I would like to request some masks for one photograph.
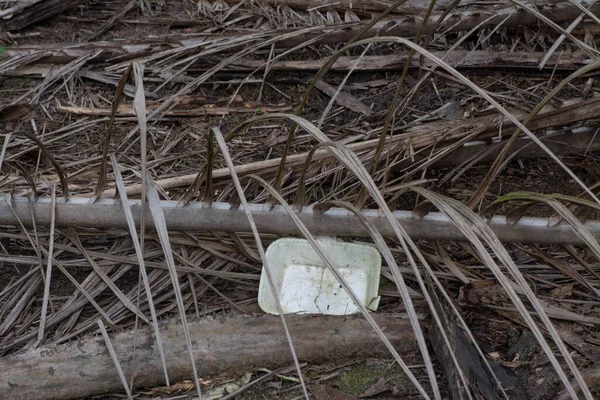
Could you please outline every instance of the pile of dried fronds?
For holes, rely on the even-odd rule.
[[[413,386],[402,394],[428,398],[593,398],[598,389],[600,276],[599,167],[600,92],[595,78],[600,62],[594,36],[600,32],[600,4],[591,0],[504,0],[491,2],[416,0],[399,2],[294,0],[224,1],[49,1],[10,1],[0,13],[0,40],[7,54],[0,54],[2,149],[0,155],[0,360],[0,391],[12,397],[41,396],[72,397],[158,386],[193,377],[194,396],[211,383],[207,375],[225,370],[245,372],[255,367],[293,367],[298,385],[270,390],[269,396],[325,398],[318,387],[332,377],[305,375],[306,361],[350,357],[363,340],[391,356]],[[257,313],[256,296],[266,246],[278,237],[294,234],[306,237],[350,295],[355,296],[315,240],[315,235],[333,235],[376,245],[384,260],[378,312],[361,307],[362,319],[312,321],[280,314],[276,326],[265,316],[249,322],[229,315]],[[284,341],[270,350],[258,340],[271,330]],[[216,338],[205,355],[196,342],[210,333]],[[204,317],[228,315],[226,331]],[[279,374],[264,374],[226,398]],[[346,331],[345,347],[328,333]],[[322,346],[305,341],[311,330]],[[229,346],[239,352],[237,360],[222,349]],[[515,331],[518,345],[509,343]]]

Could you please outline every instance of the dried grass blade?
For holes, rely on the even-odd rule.
[[[111,112],[109,120],[106,134],[103,145],[101,165],[95,192],[90,202],[95,202],[100,196],[105,189],[108,169],[108,153],[111,139],[114,128],[114,123],[118,108],[122,100],[124,89],[133,69],[133,65],[129,64],[128,68],[125,71],[118,82],[112,104]]]
[[[124,184],[115,155],[111,154],[111,161],[117,187],[121,202],[123,206],[123,210],[127,220],[129,230],[135,250],[146,293],[148,304],[150,310],[153,328],[155,333],[156,341],[162,364],[165,376],[166,386],[170,386],[165,356],[162,344],[161,336],[155,307],[152,293],[146,269],[143,250],[140,243],[127,196]]]
[[[542,70],[550,58],[556,51],[561,44],[562,44],[566,37],[563,33],[557,40],[556,40],[552,46],[546,53],[543,58],[540,62],[538,66],[539,69]],[[574,30],[577,26],[582,21],[585,14],[581,13],[575,20],[573,20],[565,30],[570,33]]]
[[[106,345],[110,355],[118,374],[122,384],[127,394],[127,399],[132,399],[131,391],[128,385],[124,374],[116,353],[113,347],[105,327],[101,319],[97,320],[98,325]]]
[[[506,250],[491,229],[480,217],[467,207],[454,199],[448,198],[419,187],[412,187],[413,190],[433,203],[437,208],[448,216],[468,239],[471,244],[476,250],[478,255],[498,280],[521,315],[527,325],[546,354],[565,387],[573,397],[578,398],[565,372],[544,337],[540,329],[520,298],[517,293],[516,288],[524,294],[536,311],[570,368],[577,381],[582,387],[586,399],[592,400],[593,398],[569,352],[556,330],[539,299],[535,296],[528,283]],[[510,272],[517,285],[503,273],[496,262],[488,252],[488,247],[493,251],[498,259]]]
[[[78,236],[77,232],[74,229],[70,228],[65,231],[67,236],[92,267],[94,271],[105,283],[124,306],[130,310],[145,322],[149,322],[147,318],[143,314],[116,285],[113,281],[93,259],[85,249]]]
[[[134,99],[134,109],[138,122],[140,133],[141,168],[142,176],[141,217],[140,238],[141,248],[144,249],[145,235],[145,229],[147,214],[147,205],[146,207],[147,197],[146,193],[148,185],[147,176],[149,176],[147,168],[147,116],[146,101],[143,82],[144,70],[144,64],[134,63],[133,66],[134,77],[136,86],[136,91]]]
[[[36,135],[26,130],[21,131],[25,136],[33,141],[44,155],[52,164],[60,180],[65,200],[68,200],[69,195],[67,174],[65,174],[60,165],[56,160],[52,154],[40,139],[38,139]]]
[[[383,237],[370,221],[362,214],[358,208],[347,202],[334,200],[326,203],[349,210],[367,227],[377,247],[383,256],[390,269],[399,293],[405,306],[406,311],[414,331],[423,359],[432,387],[438,385],[436,376],[428,349],[426,340],[420,325],[415,307],[409,294],[409,289],[406,283],[398,265],[391,251]],[[466,388],[466,380],[458,363],[456,363],[456,367]],[[440,325],[440,331],[449,346],[449,341],[444,327]],[[317,206],[321,210],[322,203]]]
[[[163,211],[158,194],[151,175],[148,171],[144,171],[147,176],[147,184],[146,193],[148,204],[165,257],[174,291],[177,305],[182,322],[187,348],[189,353],[192,366],[194,382],[199,397],[202,398],[200,384],[190,336],[187,321],[183,299],[176,269],[168,232]]]
[[[12,132],[10,132],[5,135],[5,136],[1,153],[0,154],[0,172],[2,171],[2,167],[4,162],[4,160],[6,153],[7,148],[9,143],[12,136]]]
[[[242,186],[235,170],[233,162],[229,154],[227,146],[219,128],[215,127],[212,130],[216,138],[227,165],[231,173],[231,177],[237,192],[239,201],[241,202],[251,227],[254,238],[261,258],[263,262],[263,267],[266,274],[269,286],[274,296],[275,301],[290,348],[290,350],[303,391],[304,396],[307,400],[310,398],[302,375],[300,366],[293,343],[284,315],[279,299],[278,290],[274,282],[269,264],[267,260],[260,236],[251,213],[248,208],[248,204]]]
[[[45,275],[45,283],[44,290],[38,335],[37,344],[39,344],[43,341],[46,321],[47,311],[49,299],[52,270],[52,266],[54,243],[55,226],[56,204],[56,186],[53,182],[51,186],[51,209],[50,222],[49,245],[47,259],[47,265]]]

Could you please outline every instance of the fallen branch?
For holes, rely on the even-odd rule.
[[[186,231],[250,232],[251,228],[243,209],[232,209],[229,203],[213,203],[209,209],[199,202],[191,203],[183,208],[174,201],[161,201],[168,230]],[[68,202],[56,202],[56,227],[94,228],[99,229],[127,229],[127,222],[120,203],[104,198],[92,204],[88,199],[71,197]],[[547,218],[522,217],[516,225],[508,223],[505,216],[496,216],[488,223],[500,240],[506,242],[582,245],[583,241],[567,224],[552,225]],[[317,213],[309,206],[298,213],[298,217],[314,235],[337,236],[370,236],[369,232],[356,216],[344,209],[333,208],[324,213]],[[464,236],[451,220],[442,213],[431,212],[421,219],[413,215],[412,211],[395,211],[394,216],[412,238],[420,238],[432,240],[464,240]],[[29,227],[33,226],[32,215],[37,226],[50,226],[50,201],[47,197],[32,201],[22,197],[13,197],[10,207],[5,196],[0,196],[0,225],[17,226],[21,223]],[[271,210],[263,204],[252,204],[250,210],[257,228],[263,234],[271,233],[280,235],[299,234],[299,229],[281,206],[276,206]],[[380,216],[378,210],[362,210],[363,214],[384,237],[396,237],[393,228],[385,217]],[[588,221],[584,225],[594,237],[600,238],[600,221]],[[139,200],[130,200],[134,219],[138,227],[140,223],[141,204]],[[153,221],[146,221],[147,229],[153,228]]]
[[[89,337],[67,344],[31,350],[23,354],[0,360],[0,392],[5,398],[22,399],[68,399],[120,391],[122,387],[112,360],[101,337]],[[213,376],[219,372],[244,373],[257,367],[274,368],[289,365],[291,358],[288,345],[278,317],[269,316],[253,317],[240,316],[223,320],[208,319],[190,322],[188,326],[194,348],[198,373],[203,376]],[[364,319],[356,317],[324,317],[289,315],[286,319],[298,358],[302,361],[317,363],[342,358],[384,356],[388,351]],[[124,374],[128,378],[135,374],[135,387],[154,387],[164,384],[164,376],[153,333],[149,328],[115,334],[111,340]],[[161,327],[162,342],[166,353],[169,376],[174,383],[191,377],[191,366],[183,343],[182,326],[178,323],[168,323]],[[416,343],[409,322],[395,317],[373,315],[399,354],[413,354],[416,350]]]

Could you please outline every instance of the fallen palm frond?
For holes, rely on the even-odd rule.
[[[541,52],[496,52],[477,50],[472,51],[456,50],[445,57],[446,62],[453,67],[459,69],[486,69],[490,70],[511,68],[520,69],[538,69],[540,63],[547,53]],[[352,68],[356,71],[394,71],[401,67],[407,60],[407,56],[403,54],[391,55],[366,55],[359,58],[351,56],[338,58],[330,68],[331,71],[344,71]],[[589,59],[587,55],[579,50],[568,54],[552,54],[542,68],[550,70],[575,70],[589,63]],[[32,63],[15,69],[4,72],[2,76],[13,77],[20,77],[43,78],[56,74],[61,64]],[[319,70],[326,61],[318,59],[310,60],[276,60],[268,64],[270,71],[312,71]],[[223,68],[224,71],[251,71],[264,69],[268,63],[263,60],[240,59],[233,62]],[[80,71],[79,75],[86,78],[116,84],[117,80],[110,75],[95,69]],[[189,69],[190,73],[197,73],[215,66],[204,60],[199,60]],[[413,60],[408,66],[413,69],[421,67],[419,60]],[[433,67],[430,61],[424,60],[423,67]],[[439,52],[432,53],[441,58],[445,53]],[[125,94],[132,96],[127,90]]]
[[[403,155],[403,159],[412,161],[421,149],[427,149],[434,145],[439,151],[444,149],[445,143],[451,144],[476,132],[478,136],[472,137],[471,141],[483,140],[488,141],[495,137],[503,137],[509,133],[504,130],[515,126],[508,118],[495,115],[491,115],[469,120],[445,120],[426,123],[408,128],[388,141],[388,150],[394,157],[398,154]],[[546,112],[542,112],[528,123],[529,129],[534,130],[542,130],[566,126],[595,117],[600,107],[600,101],[597,97],[589,100],[565,102],[562,107],[558,109],[548,108]],[[269,160],[252,162],[245,165],[236,166],[236,172],[241,175],[252,174],[261,174],[271,172],[281,163],[281,159],[274,158]],[[197,173],[186,175],[181,175],[171,179],[160,179],[155,182],[164,190],[188,186],[195,181]],[[371,139],[347,145],[349,149],[357,153],[361,159],[368,160],[379,139]],[[289,155],[286,159],[286,167],[298,168],[304,163],[309,152]],[[212,176],[216,180],[228,179],[230,175],[227,168],[214,169]],[[330,153],[325,150],[317,150],[312,158],[313,162],[331,159]],[[126,187],[127,194],[131,195],[140,193],[141,187],[138,183]],[[109,189],[103,193],[102,197],[111,197],[115,195],[114,189]],[[524,121],[526,115],[522,112],[516,111],[512,113]],[[378,133],[379,129],[375,129],[373,133]],[[503,129],[498,133],[498,128]]]
[[[36,54],[35,58],[25,57],[19,66],[26,65],[32,61],[47,63],[63,63],[101,51],[96,61],[101,62],[119,57],[126,62],[137,59],[150,61],[148,67],[166,57],[170,57],[174,51],[178,53],[194,51],[199,48],[205,48],[204,53],[208,55],[217,53],[213,47],[226,45],[228,51],[238,51],[243,44],[252,42],[257,39],[267,42],[272,38],[279,36],[279,40],[273,40],[277,48],[294,47],[304,42],[318,39],[311,44],[321,44],[344,43],[361,31],[365,22],[318,26],[302,35],[290,35],[291,30],[279,29],[237,36],[232,43],[227,43],[232,36],[210,33],[189,37],[179,41],[172,38],[156,39],[128,43],[110,42],[75,44],[62,44],[56,47],[35,45],[8,48],[7,53],[9,57],[24,57],[27,53]],[[492,16],[480,29],[494,27],[502,22],[504,27],[534,26],[539,23],[538,17],[521,8],[508,6],[492,11],[483,10],[475,14],[470,10],[452,12],[439,24],[443,13],[433,14],[424,28],[424,32],[428,34],[435,28],[440,32],[449,32],[466,31],[480,24],[482,16],[490,12]],[[361,35],[360,39],[378,36],[383,29],[386,36],[410,37],[415,35],[421,26],[419,18],[393,17],[379,22]],[[567,2],[550,4],[543,1],[547,4],[539,6],[539,14],[559,24],[576,18],[581,12],[579,8]],[[0,64],[0,72],[7,71]],[[17,68],[14,63],[10,69]],[[328,33],[322,35],[323,30]]]
[[[243,218],[244,212],[240,210],[231,210],[229,203],[212,203],[211,208],[206,208],[200,203],[191,203],[184,207],[178,207],[177,201],[161,201],[160,205],[166,218],[166,225],[170,230],[181,231],[197,231],[250,232],[250,224]],[[559,244],[571,244],[578,245],[584,243],[580,237],[574,235],[570,226],[563,224],[554,225],[549,218],[523,217],[516,223],[509,223],[506,216],[496,215],[489,219],[489,226],[503,242],[513,242]],[[110,229],[114,228],[123,229],[129,228],[121,205],[111,200],[100,200],[91,205],[87,198],[71,198],[68,203],[57,203],[56,226],[63,227]],[[307,206],[297,215],[314,234],[333,236],[369,236],[368,231],[351,213],[338,208],[329,209],[326,213],[317,212],[313,206]],[[394,211],[393,215],[407,230],[411,237],[438,240],[461,240],[465,237],[441,214],[432,212],[422,218],[410,211]],[[19,198],[12,198],[13,215],[5,198],[0,201],[0,225],[15,225],[18,218],[26,226],[32,226],[31,209],[37,225],[49,227],[50,203],[48,199],[40,199],[35,202]],[[298,230],[280,207],[275,206],[272,210],[265,210],[264,204],[249,204],[258,228],[262,233],[285,234],[297,234]],[[362,210],[363,214],[377,229],[385,237],[393,237],[393,230],[387,220],[379,216],[377,210]],[[600,221],[586,221],[583,227],[594,237],[600,237]],[[129,200],[132,207],[133,219],[136,225],[140,224],[141,201]],[[147,229],[152,226],[152,222],[146,222]]]

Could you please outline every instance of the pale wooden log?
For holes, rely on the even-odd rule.
[[[98,336],[84,338],[68,344],[30,350],[24,354],[0,359],[0,397],[13,399],[63,399],[83,397],[123,390],[121,384],[103,339]],[[230,374],[241,374],[257,368],[274,368],[290,365],[292,360],[279,316],[241,316],[222,319],[206,319],[188,323],[199,375],[213,376],[226,371]],[[286,319],[300,361],[318,363],[332,360],[365,357],[384,356],[389,353],[366,321],[359,317],[337,317],[289,315]],[[127,331],[114,335],[111,340],[126,377],[136,374],[135,387],[154,387],[164,385],[164,376],[154,336],[149,328]],[[161,326],[162,341],[167,360],[168,374],[173,383],[191,377],[191,367],[183,336],[182,325],[172,322]],[[375,319],[400,355],[412,355],[417,349],[413,333],[408,321],[393,316],[373,315]],[[134,353],[137,367],[134,371]],[[137,345],[134,352],[134,340]]]

